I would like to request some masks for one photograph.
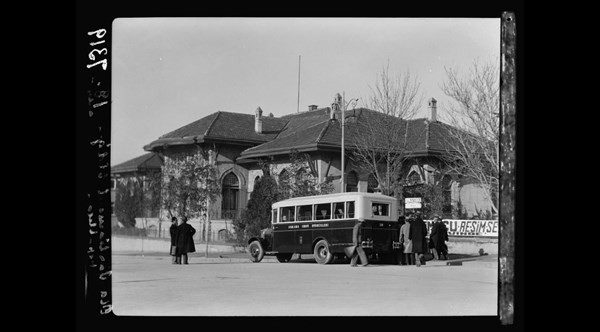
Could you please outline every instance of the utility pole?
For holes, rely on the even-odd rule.
[[[301,59],[301,55],[299,55],[299,61],[298,78],[298,92],[297,109],[297,113],[299,113],[299,109],[300,91],[300,73]]]
[[[339,93],[337,93],[334,98],[334,102],[332,105],[332,112],[335,112],[335,110],[340,110],[341,124],[342,135],[341,140],[341,177],[340,181],[341,185],[341,189],[340,192],[345,192],[345,112],[348,106],[345,101],[345,91],[341,97]],[[358,102],[358,98],[354,98],[349,101],[348,104],[352,102]]]
[[[207,195],[206,202],[206,233],[205,231],[206,240],[205,257],[208,258],[209,246],[210,226],[211,222],[210,217],[210,195]],[[212,166],[214,161],[213,158],[213,151],[209,149],[208,153],[209,157],[209,158],[208,162],[209,166]]]
[[[206,235],[206,240],[205,257],[208,258],[209,246],[210,223],[210,199],[208,196],[207,198],[206,207],[207,205],[206,220],[207,224],[206,226],[206,230],[205,237]]]
[[[345,119],[345,92],[343,92],[342,105],[340,108],[341,110],[341,125],[342,129],[341,148],[341,193],[345,192],[345,140],[345,136],[344,131],[345,127],[344,123]]]

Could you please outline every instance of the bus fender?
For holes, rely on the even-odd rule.
[[[270,244],[267,239],[260,237],[252,237],[247,241],[247,245],[248,245],[254,241],[259,241],[259,242],[265,251],[270,251]]]
[[[315,238],[312,243],[312,247],[314,250],[314,248],[319,241],[322,240],[326,240],[329,245],[330,248],[332,246],[330,245],[328,240],[324,237],[322,236],[318,236],[320,237]]]

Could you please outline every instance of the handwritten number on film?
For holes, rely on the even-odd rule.
[[[88,69],[99,64],[101,64],[103,70],[106,70],[108,61],[105,57],[103,60],[96,61],[96,56],[107,55],[108,51],[107,48],[98,49],[94,48],[88,55],[89,60],[97,62],[90,64],[86,66]],[[99,29],[95,31],[86,32],[90,36],[95,35],[101,41],[91,42],[89,46],[94,46],[105,43],[105,40],[101,38],[103,38],[107,32],[106,29]]]

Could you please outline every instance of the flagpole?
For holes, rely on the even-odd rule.
[[[297,113],[299,113],[299,108],[300,90],[300,77],[301,55],[299,55],[299,61],[298,78],[298,90],[297,109]]]
[[[341,193],[345,192],[345,137],[344,129],[345,113],[345,92],[343,92],[342,106],[340,104],[341,118],[342,135],[341,142]]]

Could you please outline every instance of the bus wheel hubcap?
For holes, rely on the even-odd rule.
[[[326,248],[323,247],[322,249],[321,247],[320,254],[323,258],[324,257],[327,255],[327,251]]]

